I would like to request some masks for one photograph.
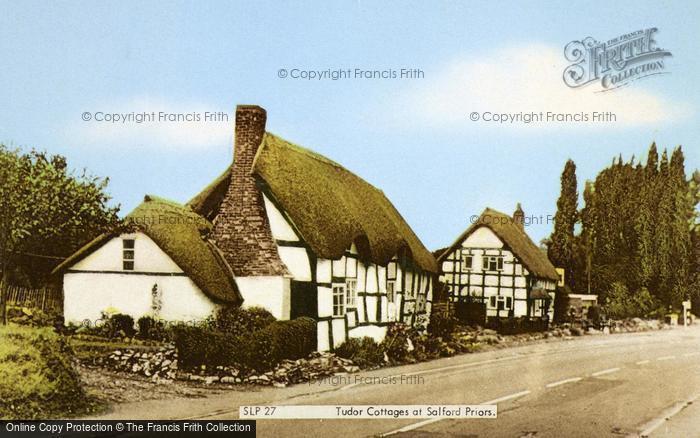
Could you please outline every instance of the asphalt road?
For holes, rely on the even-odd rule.
[[[321,405],[498,404],[498,419],[382,420],[258,420],[258,437],[378,436],[382,435],[432,437],[452,436],[471,437],[601,437],[648,436],[700,437],[700,327],[696,327],[634,334],[588,336],[568,341],[551,342],[449,358],[431,362],[362,373],[361,378],[407,375],[404,383],[381,384],[327,383],[283,388],[265,388],[255,392],[228,392],[203,399],[179,399],[118,406],[113,413],[101,418],[188,418],[229,419],[238,418],[238,407],[242,405]]]

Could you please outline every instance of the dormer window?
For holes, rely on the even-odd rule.
[[[123,247],[123,251],[122,255],[123,263],[123,271],[134,271],[135,239],[122,239]]]

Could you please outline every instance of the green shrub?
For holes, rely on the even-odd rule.
[[[58,325],[58,320],[63,319],[57,315],[45,312],[40,309],[27,307],[22,307],[8,306],[7,313],[8,321],[20,325],[25,325],[35,327],[52,327]]]
[[[240,360],[239,354],[241,350],[238,337],[222,333],[205,325],[196,326],[181,324],[172,327],[174,343],[178,353],[178,360],[184,369],[193,369],[203,365],[209,367],[233,365]]]
[[[169,340],[169,334],[164,322],[149,316],[143,316],[137,320],[138,330],[138,334],[140,338],[145,339],[161,341],[165,340]]]
[[[225,333],[216,329],[216,324],[203,324],[195,326],[181,324],[172,327],[173,337],[179,360],[184,369],[192,369],[204,365],[208,367],[235,365],[247,370],[268,371],[285,359],[293,360],[305,357],[315,350],[317,341],[316,322],[310,318],[304,317],[289,321],[275,321],[252,333]]]
[[[121,337],[133,337],[136,332],[134,325],[134,319],[129,315],[119,313],[106,316],[104,324],[100,329],[104,335],[110,338]]]
[[[381,344],[382,348],[391,362],[398,363],[415,362],[415,359],[411,356],[410,345],[413,343],[410,340],[413,329],[410,328],[403,323],[395,322],[388,326],[386,335]]]
[[[71,365],[71,350],[65,341],[50,328],[36,328],[22,327],[11,324],[0,328],[0,419],[41,419],[79,415],[87,412],[90,407],[90,402],[83,391],[78,375]]]
[[[362,338],[349,338],[335,349],[335,353],[340,357],[352,360],[354,364],[362,368],[369,368],[377,366],[383,363],[384,359],[384,352],[381,346],[371,337],[364,337]]]
[[[217,312],[213,323],[216,329],[224,333],[236,335],[249,334],[265,328],[277,319],[267,310],[261,307],[252,307],[247,309],[231,306],[227,306],[219,309]]]
[[[624,283],[618,282],[614,282],[606,295],[605,304],[605,312],[611,319],[620,319],[636,317],[646,317],[652,315],[659,314],[658,310],[661,306],[650,293],[648,289],[643,288],[635,293],[630,293]]]
[[[438,337],[447,340],[451,339],[453,332],[458,321],[450,315],[442,312],[433,312],[430,317],[430,321],[427,328],[428,333],[435,337]]]
[[[259,331],[253,333],[250,337],[242,335],[240,345],[243,350],[241,365],[260,371],[266,371],[272,368],[283,360],[288,359],[294,360],[306,357],[316,349],[317,339],[317,330],[316,321],[306,316],[292,320],[286,321],[275,321]]]

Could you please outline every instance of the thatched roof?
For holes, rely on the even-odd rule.
[[[270,133],[266,133],[256,155],[252,171],[265,191],[286,212],[303,239],[317,256],[329,259],[339,259],[354,241],[363,254],[375,263],[385,265],[394,255],[405,251],[420,268],[432,272],[437,272],[437,265],[433,256],[424,246],[396,209],[382,192],[338,164],[316,153],[286,141]],[[217,210],[226,191],[231,173],[230,167],[226,172],[188,203],[193,210],[212,219],[211,213]]]
[[[129,229],[141,231],[152,239],[185,273],[205,294],[216,301],[237,304],[242,303],[242,298],[237,288],[232,272],[215,246],[206,239],[213,225],[207,220],[187,207],[174,202],[152,196],[146,196],[143,202],[124,219]],[[80,249],[54,269],[54,273],[63,272],[96,250],[120,232],[115,232],[110,234],[103,234]]]
[[[479,218],[462,233],[455,242],[438,256],[438,261],[442,262],[447,256],[463,243],[465,239],[480,227],[486,227],[495,233],[533,275],[538,277],[556,281],[559,277],[555,268],[548,259],[545,253],[529,238],[521,224],[516,222],[510,216],[487,207]]]

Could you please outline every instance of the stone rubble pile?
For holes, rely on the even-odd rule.
[[[269,385],[282,387],[292,384],[311,381],[325,377],[340,374],[354,373],[360,370],[351,360],[338,357],[331,353],[325,352],[314,352],[307,358],[295,360],[284,360],[274,369],[265,373],[244,372],[234,367],[217,367],[209,371],[204,365],[194,373],[177,373],[178,379],[209,384],[219,383],[224,384],[246,384]]]
[[[177,353],[175,349],[171,347],[164,347],[153,351],[149,351],[130,349],[116,350],[104,359],[103,365],[115,371],[120,371],[144,376],[155,380],[162,379],[173,380],[176,376],[178,366]]]

